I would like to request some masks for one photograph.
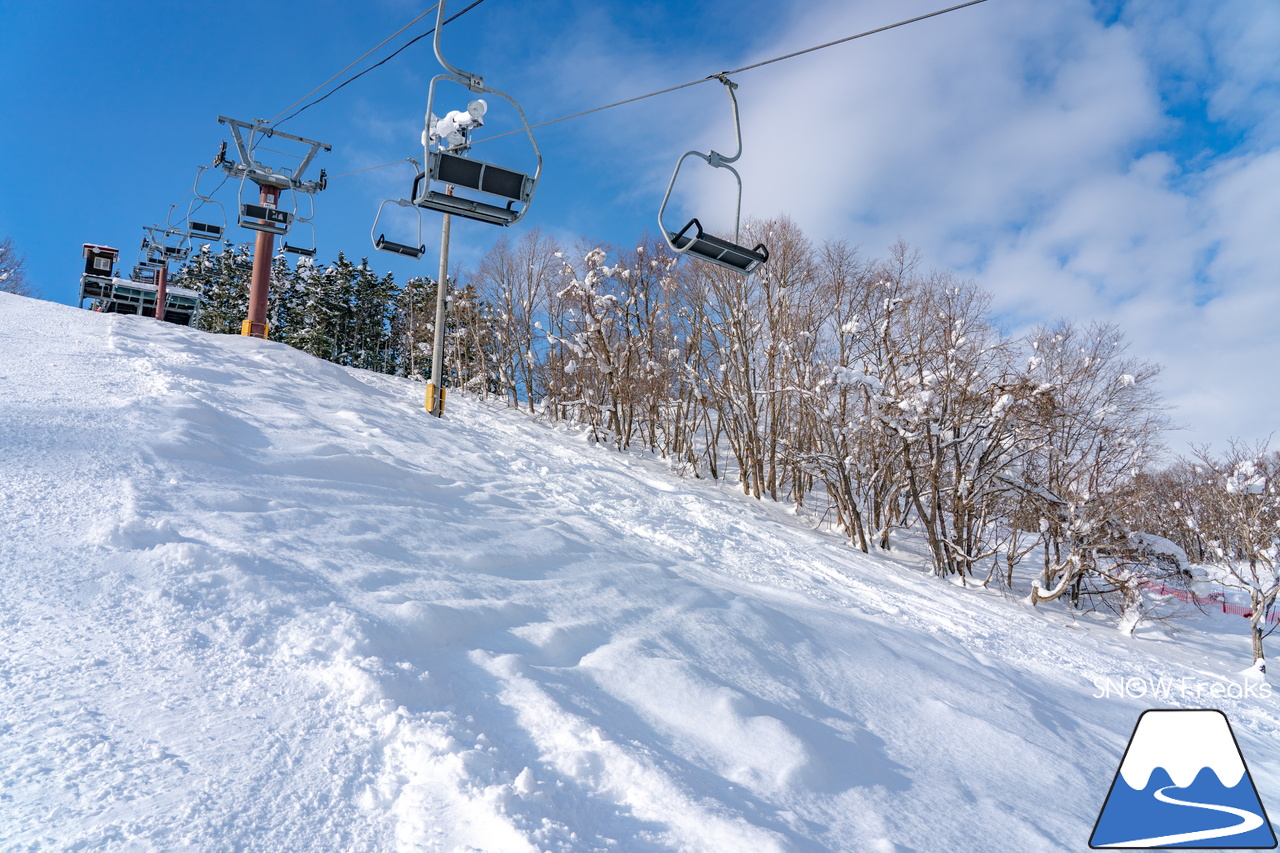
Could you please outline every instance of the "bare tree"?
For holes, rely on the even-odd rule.
[[[11,238],[0,239],[0,292],[6,292],[29,297],[39,297],[40,293],[38,289],[31,285],[27,277],[25,267],[26,257],[18,253],[12,242]]]
[[[1224,455],[1213,454],[1207,447],[1197,448],[1192,470],[1196,479],[1196,494],[1186,516],[1186,525],[1207,542],[1211,556],[1223,569],[1219,581],[1225,586],[1247,592],[1250,602],[1250,629],[1254,659],[1257,663],[1264,660],[1263,638],[1269,632],[1267,619],[1280,593],[1280,454],[1268,453],[1263,442],[1250,447],[1234,439]]]
[[[1033,602],[1048,601],[1067,595],[1078,605],[1082,596],[1117,592],[1105,564],[1125,550],[1129,532],[1123,521],[1124,507],[1140,469],[1157,455],[1160,435],[1169,422],[1155,382],[1159,367],[1125,356],[1126,343],[1116,326],[1103,324],[1081,329],[1067,322],[1041,329],[1031,336],[1023,386],[1031,395],[1023,410],[1028,431],[1039,436],[1038,448],[1023,464],[1019,485],[1039,504],[1043,570],[1031,596]]]
[[[497,384],[505,390],[513,406],[526,406],[531,413],[542,391],[540,383],[546,344],[542,318],[547,310],[549,296],[561,274],[563,264],[556,242],[536,229],[524,235],[514,248],[503,237],[482,260],[473,280],[478,299],[490,305],[495,317],[494,340],[490,349]]]

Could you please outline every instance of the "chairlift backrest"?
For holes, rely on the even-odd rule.
[[[734,92],[738,86],[722,74],[716,76],[725,87],[731,103],[738,151],[730,158],[713,150],[704,154],[697,151],[687,151],[678,161],[659,209],[658,220],[661,231],[672,251],[692,256],[747,275],[751,274],[768,260],[769,252],[762,242],[751,249],[739,244],[742,189],[741,177],[732,164],[740,158],[742,151],[742,140],[738,106]],[[707,234],[695,216],[677,232],[666,226],[663,216],[682,164],[689,157],[697,157],[713,167],[726,169],[734,175],[738,188],[733,241]]]
[[[423,136],[425,170],[414,182],[413,203],[421,207],[497,225],[510,226],[524,217],[531,202],[542,167],[542,156],[522,108],[511,96],[485,85],[480,75],[461,70],[444,59],[440,44],[446,5],[442,0],[437,7],[437,18],[434,40],[435,56],[447,72],[436,76],[430,81],[426,116],[427,132]],[[461,149],[444,145],[445,140],[435,138],[433,133],[436,122],[434,110],[436,85],[441,79],[457,82],[472,92],[492,94],[505,100],[515,108],[535,153],[537,164],[533,175],[461,156]],[[500,199],[496,205],[490,198],[472,199],[444,191],[436,185],[461,188],[471,192]],[[434,141],[438,150],[431,150]]]
[[[239,196],[239,207],[238,226],[254,230],[278,235],[283,235],[289,232],[294,216],[293,212],[276,207],[243,201],[243,191],[247,178],[242,178]]]
[[[220,240],[224,232],[224,226],[201,222],[188,219],[188,230],[192,237],[205,238],[213,240]]]

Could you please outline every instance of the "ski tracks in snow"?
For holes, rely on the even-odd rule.
[[[71,311],[51,369],[68,383],[24,379],[27,405],[0,410],[0,428],[24,439],[4,468],[0,518],[28,531],[30,543],[1,564],[0,619],[11,646],[1,662],[0,810],[19,816],[19,843],[71,846],[436,851],[764,851],[986,849],[1054,850],[1092,804],[1092,781],[1111,772],[1105,763],[1063,770],[1060,757],[1083,741],[1123,738],[1121,715],[1072,698],[1090,689],[1086,675],[1121,672],[1126,660],[1087,636],[1066,651],[1042,639],[1041,616],[978,596],[959,598],[943,582],[859,554],[715,483],[673,480],[656,462],[613,452],[459,395],[440,422],[421,413],[421,385],[329,365],[279,345]],[[1065,802],[1026,820],[1020,804]],[[48,441],[32,441],[35,423],[59,426]],[[954,822],[923,822],[927,814],[964,815]]]

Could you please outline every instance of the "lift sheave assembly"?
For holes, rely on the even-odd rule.
[[[731,164],[740,158],[742,151],[742,140],[738,106],[734,92],[738,86],[722,74],[716,76],[724,85],[731,102],[738,150],[731,158],[712,150],[708,152],[687,151],[678,161],[659,210],[658,220],[661,231],[671,249],[675,252],[695,257],[749,276],[769,259],[768,249],[761,243],[752,248],[739,245],[742,189],[741,177]],[[697,157],[713,167],[726,169],[734,175],[738,187],[734,227],[734,237],[732,242],[707,233],[698,219],[693,218],[678,231],[673,231],[664,223],[663,216],[682,164],[689,157]]]

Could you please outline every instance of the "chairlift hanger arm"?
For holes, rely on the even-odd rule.
[[[726,162],[714,163],[712,157],[699,151],[691,150],[681,156],[673,173],[659,210],[658,218],[660,227],[665,235],[673,232],[665,226],[663,217],[683,162],[689,157],[696,157],[713,166],[724,169],[732,173],[736,181],[738,190],[735,217],[734,242],[739,239],[741,211],[742,182],[739,172]]]
[[[422,241],[422,221],[421,210],[412,201],[404,199],[387,199],[380,204],[370,231],[370,235],[375,249],[412,258],[418,260],[425,254],[426,248]],[[417,215],[417,239],[416,246],[386,239],[384,234],[375,235],[383,210],[388,203],[413,209]]]
[[[735,219],[734,243],[739,239],[741,210],[742,182],[740,175],[731,164],[737,161],[742,153],[742,142],[739,110],[734,91],[737,87],[724,73],[712,76],[723,84],[731,102],[737,146],[736,153],[731,157],[726,157],[713,150],[703,153],[699,151],[689,151],[681,156],[673,173],[659,210],[659,224],[664,234],[674,233],[663,223],[663,216],[682,164],[690,156],[697,157],[713,167],[726,169],[734,175],[738,189]]]
[[[712,150],[708,152],[708,163],[713,166],[727,165],[735,162],[740,158],[742,151],[742,143],[741,128],[738,105],[734,91],[738,85],[732,82],[724,72],[713,76],[724,84],[731,103],[737,148],[735,154],[731,157],[727,157]]]
[[[442,66],[456,79],[473,92],[491,91],[484,88],[482,79],[480,75],[464,71],[453,65],[444,58],[441,47],[441,35],[444,23],[445,5],[445,0],[441,0],[437,5],[437,19],[434,31],[433,44],[435,56]]]

